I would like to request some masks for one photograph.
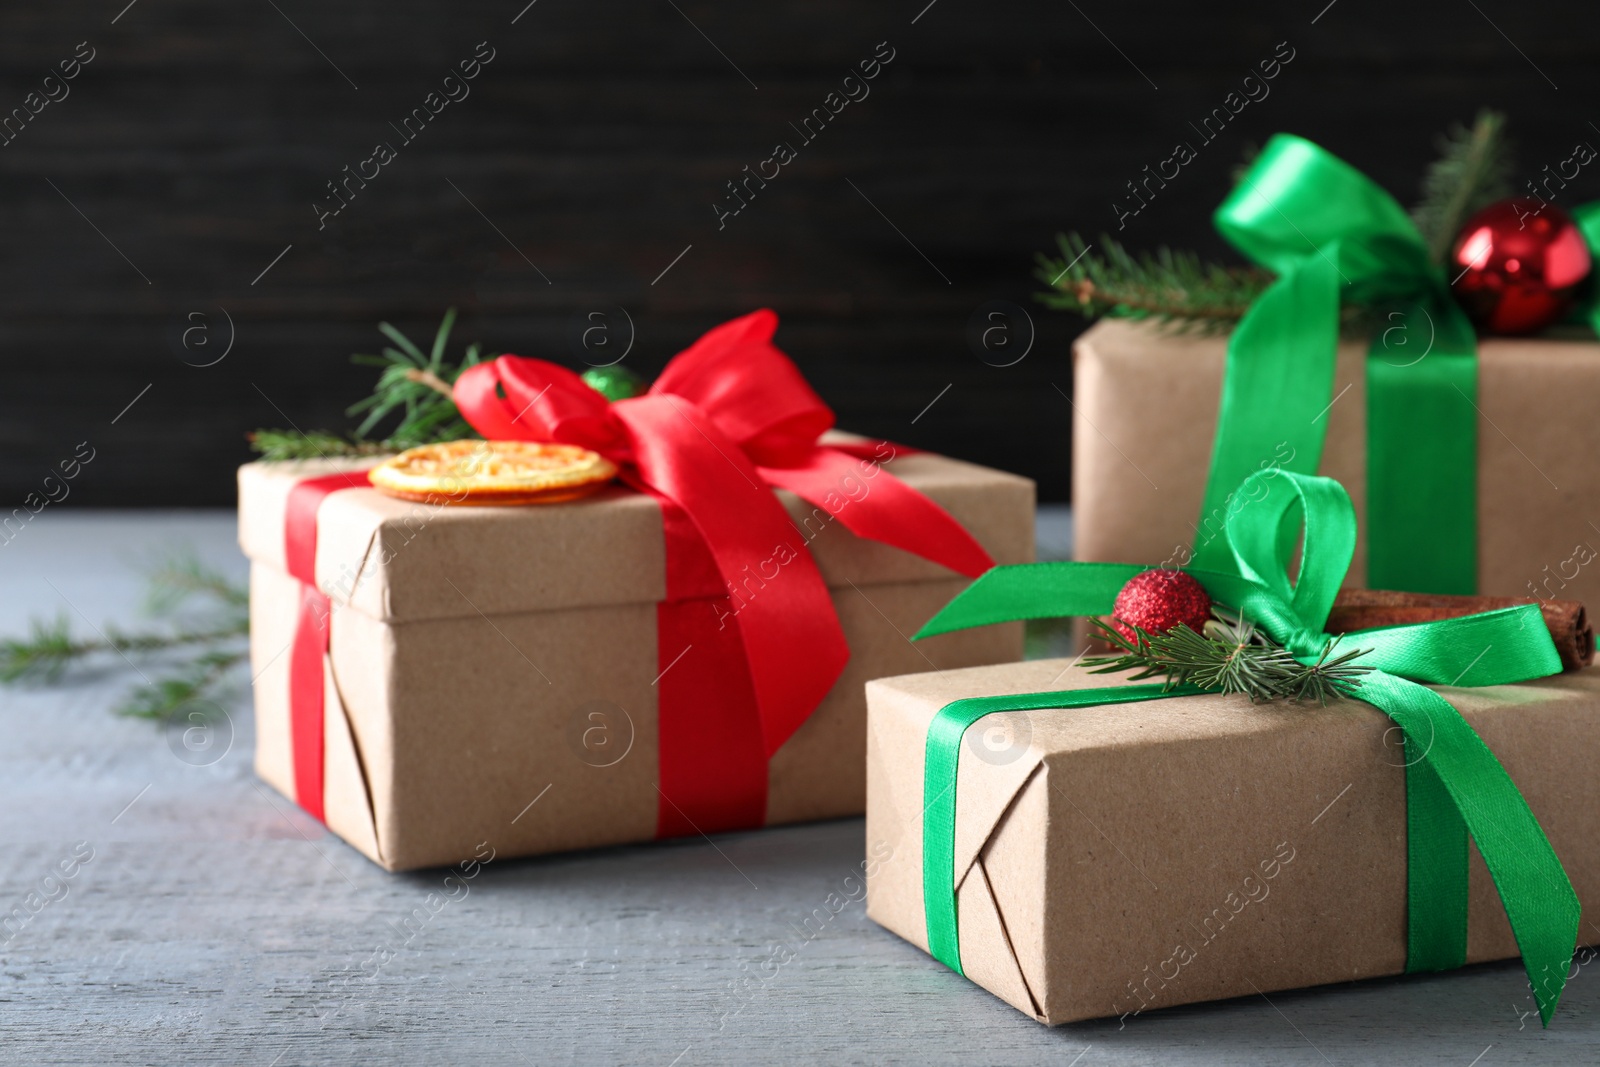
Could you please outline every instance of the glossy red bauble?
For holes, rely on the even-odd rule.
[[[1456,239],[1447,268],[1455,294],[1482,333],[1513,335],[1534,332],[1557,321],[1569,307],[1574,292],[1591,271],[1591,255],[1582,234],[1569,215],[1550,202],[1523,197],[1500,201],[1481,210],[1467,222]]]
[[[1201,631],[1210,615],[1212,602],[1204,587],[1195,579],[1182,571],[1167,569],[1154,569],[1137,574],[1125,584],[1114,601],[1112,626],[1132,643],[1136,637],[1134,626],[1152,635],[1164,634],[1182,624],[1197,632]]]

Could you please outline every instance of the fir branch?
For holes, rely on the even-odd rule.
[[[209,597],[221,606],[242,612],[248,609],[248,590],[230,580],[223,574],[207,566],[192,552],[184,552],[162,560],[149,567],[146,609],[152,615],[168,615],[197,596]]]
[[[1161,247],[1154,253],[1131,254],[1117,241],[1103,234],[1099,242],[1102,252],[1096,252],[1076,233],[1059,236],[1061,258],[1040,254],[1037,277],[1051,288],[1037,297],[1051,308],[1075,311],[1089,318],[1106,316],[1153,320],[1180,330],[1193,329],[1211,333],[1232,327],[1275,276],[1262,269],[1226,267],[1201,261],[1197,254]]]
[[[358,354],[351,358],[355,363],[382,368],[372,394],[347,409],[349,415],[364,415],[356,430],[347,436],[324,431],[305,432],[262,428],[248,435],[253,450],[269,461],[373,456],[394,453],[421,445],[479,436],[460,414],[453,401],[452,386],[462,371],[488,358],[475,343],[466,348],[459,364],[445,360],[449,337],[457,318],[455,308],[447,310],[426,353],[395,326],[383,321],[378,328],[393,344],[382,349],[380,355]],[[381,440],[367,436],[392,416],[399,416],[396,425]]]
[[[150,685],[139,687],[129,693],[114,709],[117,714],[132,717],[164,720],[181,709],[198,701],[213,698],[222,690],[232,669],[249,655],[246,649],[218,650],[204,652],[174,672],[154,680]]]
[[[154,671],[165,667],[165,672],[127,694],[116,709],[119,714],[161,719],[188,703],[221,692],[234,666],[247,658],[248,590],[200,563],[193,555],[178,555],[148,569],[147,607],[154,614],[170,614],[199,600],[200,615],[195,621],[169,629],[128,632],[107,625],[95,639],[75,639],[66,616],[50,621],[34,620],[26,637],[0,640],[0,682],[56,682],[71,670],[102,662],[115,666],[144,662]]]
[[[63,616],[51,621],[32,620],[28,637],[0,639],[0,682],[33,681],[55,682],[70,668],[86,662],[93,657],[107,655],[145,656],[242,638],[248,634],[247,620],[243,618],[213,627],[173,632],[155,631],[128,633],[109,627],[104,630],[106,640],[73,638],[67,617]]]
[[[427,354],[390,323],[380,323],[379,330],[397,346],[383,348],[381,356],[356,355],[353,361],[383,367],[373,394],[348,408],[347,414],[366,414],[353,436],[363,439],[389,415],[400,413],[400,423],[387,435],[388,442],[403,449],[417,445],[476,436],[460,415],[453,401],[451,386],[462,371],[482,361],[478,345],[469,345],[460,364],[448,364],[444,358],[449,336],[457,315],[453,307],[446,312]]]
[[[73,660],[96,650],[88,643],[73,641],[67,618],[63,615],[52,622],[36,619],[31,621],[29,637],[23,639],[11,638],[0,641],[0,682],[12,682],[25,679],[57,680]]]
[[[1078,312],[1088,318],[1115,317],[1152,320],[1180,331],[1215,333],[1230,329],[1273,279],[1272,272],[1256,268],[1227,267],[1203,261],[1195,254],[1162,247],[1153,253],[1131,254],[1117,241],[1103,234],[1096,252],[1076,233],[1059,236],[1060,257],[1039,254],[1036,276],[1049,287],[1037,298],[1051,308]],[[1481,110],[1470,128],[1456,124],[1439,139],[1441,157],[1431,165],[1423,181],[1423,200],[1411,213],[1435,263],[1443,263],[1462,224],[1475,211],[1511,193],[1512,152],[1502,112]],[[1344,327],[1361,326],[1363,309],[1347,307],[1341,315]]]
[[[1358,649],[1332,657],[1338,639],[1333,640],[1315,664],[1305,665],[1249,622],[1215,609],[1200,634],[1183,624],[1168,633],[1152,635],[1136,627],[1132,641],[1102,619],[1090,620],[1096,637],[1110,644],[1117,654],[1083,661],[1093,674],[1133,671],[1132,680],[1162,677],[1168,690],[1186,683],[1220,693],[1244,693],[1254,702],[1280,699],[1315,700],[1324,705],[1331,699],[1356,695],[1362,677],[1373,668],[1351,662],[1367,651]]]
[[[1486,109],[1479,112],[1470,128],[1456,123],[1437,140],[1441,157],[1429,166],[1422,183],[1423,200],[1412,211],[1413,218],[1426,243],[1434,263],[1444,263],[1456,236],[1466,219],[1482,207],[1511,194],[1512,146],[1505,134],[1505,114]]]
[[[246,435],[252,450],[268,461],[280,461],[371,456],[388,454],[400,450],[386,441],[362,441],[324,431],[301,432],[296,430],[259,429]]]
[[[412,368],[406,372],[406,377],[410,380],[424,385],[438,393],[453,400],[453,387],[429,370]],[[469,352],[475,352],[475,346]]]

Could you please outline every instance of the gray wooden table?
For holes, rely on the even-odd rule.
[[[1486,965],[1447,975],[1375,981],[1163,1011],[1133,1019],[1044,1029],[870,922],[855,902],[816,931],[801,925],[844,882],[863,852],[860,820],[531,860],[494,862],[427,923],[396,929],[440,882],[440,873],[385,874],[253,779],[248,694],[230,708],[235,735],[225,755],[203,765],[161,726],[116,718],[107,709],[126,681],[108,676],[54,689],[0,689],[0,915],[53,896],[10,933],[0,928],[0,1061],[8,1063],[213,1063],[273,1065],[392,1062],[461,1064],[841,1062],[1123,1064],[1432,1064],[1593,1063],[1600,1059],[1600,974],[1578,973],[1550,1031],[1539,1030],[1519,964]],[[240,574],[231,514],[44,512],[0,552],[0,635],[20,633],[30,616],[67,612],[79,629],[137,617],[139,559],[181,542]],[[769,977],[749,978],[781,943],[794,958]],[[348,978],[384,945],[395,954],[370,977]],[[1053,546],[1065,543],[1053,517],[1042,532]],[[74,877],[47,881],[65,860]]]

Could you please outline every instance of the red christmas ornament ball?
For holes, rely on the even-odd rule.
[[[1549,325],[1564,315],[1578,286],[1591,272],[1591,255],[1582,233],[1568,214],[1554,204],[1531,197],[1517,197],[1493,203],[1470,218],[1456,238],[1447,270],[1452,277],[1452,289],[1472,320],[1485,333],[1508,335],[1532,333]]]
[[[1112,626],[1130,642],[1136,639],[1135,626],[1149,634],[1163,634],[1182,624],[1197,632],[1201,631],[1211,612],[1212,602],[1204,587],[1195,579],[1182,571],[1170,569],[1154,569],[1138,573],[1123,586],[1114,603]]]

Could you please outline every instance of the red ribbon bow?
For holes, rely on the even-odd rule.
[[[778,316],[764,309],[716,327],[671,361],[646,395],[612,403],[568,369],[542,360],[506,355],[463,371],[454,385],[454,400],[466,420],[487,439],[550,441],[589,447],[616,462],[626,483],[655,497],[661,506],[666,544],[666,598],[657,607],[660,793],[658,836],[760,826],[765,820],[768,760],[816,709],[842,672],[850,653],[829,592],[805,544],[833,518],[859,536],[894,545],[974,578],[994,565],[989,555],[942,507],[876,466],[886,456],[869,446],[822,446],[817,441],[835,419],[789,358],[771,344]],[[322,655],[327,647],[327,601],[315,588],[316,510],[327,494],[365,480],[348,474],[305,480],[293,492],[286,534],[291,572],[308,586],[291,669],[297,800],[322,817]],[[771,488],[786,488],[823,510],[818,531],[796,527]]]
[[[722,324],[672,360],[644,396],[611,403],[571,371],[550,362],[507,355],[464,371],[454,386],[455,403],[484,438],[551,441],[585,446],[617,462],[627,482],[662,501],[667,535],[668,601],[733,594],[733,613],[758,716],[761,802],[764,808],[765,762],[813,712],[841,673],[850,654],[828,591],[805,546],[807,540],[769,489],[782,487],[815,504],[859,536],[894,545],[974,578],[994,565],[989,555],[943,508],[883,470],[875,472],[869,493],[847,497],[845,488],[861,483],[863,450],[819,445],[818,438],[834,424],[834,415],[807,383],[796,365],[772,344],[778,316],[765,309]],[[678,799],[665,780],[679,777],[692,796],[707,791],[706,774],[728,774],[695,745],[690,774],[668,775],[669,751],[662,749],[663,795],[670,803]],[[694,643],[662,634],[659,651],[664,666]],[[695,620],[673,619],[670,608],[659,617],[665,627],[704,632]],[[729,614],[699,606],[697,614],[723,628]],[[715,677],[690,669],[682,680],[721,687]],[[663,746],[672,746],[668,721],[662,721]],[[708,697],[704,690],[688,695],[691,705]]]

